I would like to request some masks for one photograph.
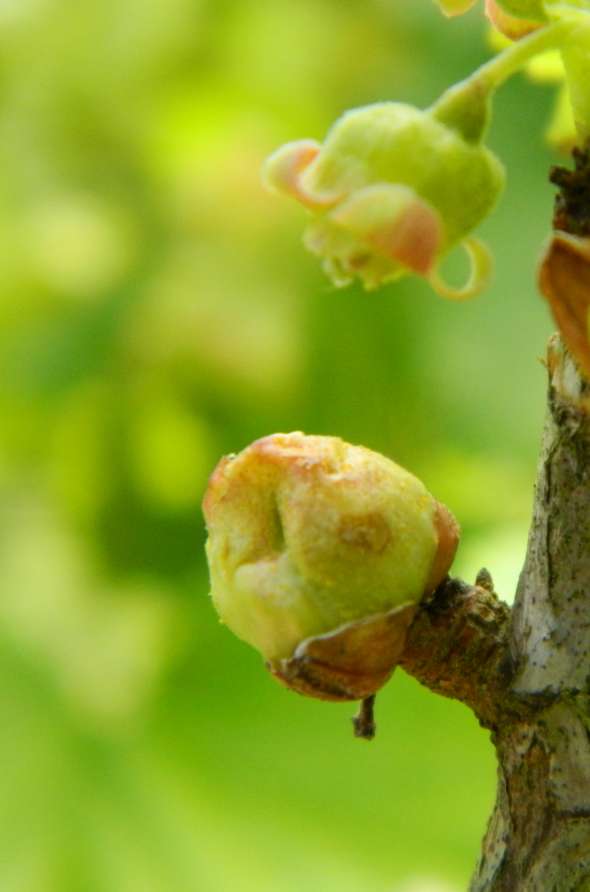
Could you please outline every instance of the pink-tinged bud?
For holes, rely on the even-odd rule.
[[[590,238],[556,231],[546,249],[539,270],[539,286],[542,293],[549,302],[553,316],[564,340],[583,372],[586,378],[590,379],[590,352],[589,329],[590,301]]]
[[[385,457],[362,447],[352,446],[339,439],[291,433],[263,437],[236,456],[223,459],[212,476],[203,505],[209,534],[207,546],[212,598],[221,618],[238,636],[261,651],[275,677],[295,690],[324,699],[360,699],[373,693],[389,678],[403,650],[406,634],[421,598],[433,591],[447,574],[458,543],[458,526],[449,511],[437,502],[418,479]]]
[[[466,12],[474,6],[477,0],[434,0],[446,17],[452,17],[460,15]]]
[[[495,28],[511,40],[517,40],[523,37],[542,26],[542,22],[515,16],[504,11],[495,0],[486,0],[485,11],[488,18]]]

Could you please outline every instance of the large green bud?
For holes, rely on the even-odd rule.
[[[356,699],[370,695],[389,677],[402,651],[406,632],[417,606],[445,577],[458,543],[458,527],[449,512],[433,498],[419,480],[392,461],[365,448],[350,445],[337,438],[281,433],[258,440],[239,454],[222,459],[212,476],[203,504],[209,533],[207,546],[212,598],[221,618],[238,636],[259,650],[276,676],[297,690],[326,699]]]
[[[264,165],[264,180],[273,190],[291,195],[307,207],[313,218],[304,236],[307,248],[323,258],[325,270],[336,285],[347,283],[357,276],[368,289],[412,272],[431,279],[441,257],[466,238],[495,205],[504,183],[503,166],[480,141],[487,122],[487,98],[467,91],[453,94],[452,102],[426,111],[398,102],[377,103],[345,113],[333,126],[322,146],[309,139],[287,144],[275,152]]]

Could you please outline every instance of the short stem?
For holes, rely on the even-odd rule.
[[[355,737],[367,740],[371,740],[375,737],[376,729],[374,714],[375,695],[374,694],[362,700],[357,715],[352,719],[354,732]]]
[[[505,50],[479,68],[472,77],[491,91],[502,85],[506,80],[519,71],[535,56],[548,50],[561,48],[565,39],[573,33],[580,27],[580,21],[583,17],[585,24],[588,19],[586,12],[573,12],[566,18],[560,19],[544,27],[534,31],[511,45]]]
[[[492,729],[500,726],[508,714],[519,713],[520,703],[513,702],[508,690],[511,678],[508,634],[511,610],[490,590],[494,588],[489,573],[481,572],[475,587],[456,579],[446,579],[429,598],[423,601],[409,630],[399,664],[405,671],[434,692],[461,701],[471,708],[483,725]]]
[[[590,26],[590,16],[585,12],[572,10],[568,15],[537,30],[516,42],[475,71],[471,76],[445,91],[430,110],[440,120],[460,131],[466,140],[478,143],[484,136],[489,117],[489,104],[492,93],[510,77],[522,69],[534,56],[551,49],[562,49],[572,34],[584,32]]]

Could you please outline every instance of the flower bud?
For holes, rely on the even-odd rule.
[[[337,438],[292,434],[277,434],[258,440],[239,454],[222,459],[212,476],[203,504],[209,535],[207,546],[213,600],[223,622],[262,653],[274,675],[300,692],[325,699],[358,699],[370,695],[388,679],[402,652],[407,630],[421,597],[432,592],[446,575],[458,544],[458,528],[451,514],[431,496],[419,480],[388,459],[365,448],[350,445]]]
[[[542,20],[513,15],[509,13],[499,4],[498,0],[486,0],[485,7],[486,15],[495,28],[511,40],[516,40],[525,36],[542,25]]]
[[[357,276],[368,289],[413,272],[430,279],[441,257],[470,234],[477,224],[490,212],[503,187],[504,175],[499,160],[479,142],[487,121],[487,97],[461,86],[444,102],[425,112],[403,103],[383,102],[347,112],[335,123],[322,146],[308,140],[287,144],[268,158],[262,174],[269,188],[293,196],[311,211],[313,218],[304,236],[305,245],[324,260],[323,266],[335,285],[346,284]]]

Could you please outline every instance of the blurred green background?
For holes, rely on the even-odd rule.
[[[494,287],[469,305],[444,303],[422,283],[408,280],[374,294],[332,288],[301,244],[304,211],[263,192],[259,184],[260,161],[281,142],[305,136],[320,138],[343,109],[393,97],[423,105],[489,55],[481,10],[448,22],[425,0],[0,0],[0,490],[0,889],[4,892],[437,892],[466,887],[494,796],[495,766],[489,739],[463,706],[438,699],[399,672],[378,699],[379,736],[370,746],[351,738],[350,707],[304,700],[281,688],[265,672],[257,655],[220,626],[209,603],[200,499],[216,459],[266,433],[296,429],[345,437],[384,452],[412,470],[455,512],[465,530],[456,569],[468,579],[485,563],[510,599],[523,556],[544,398],[543,348],[551,323],[534,287],[534,265],[549,224],[552,196],[545,174],[554,157],[542,137],[555,91],[516,79],[499,98],[490,141],[508,166],[509,184],[503,203],[482,229],[498,258]]]

